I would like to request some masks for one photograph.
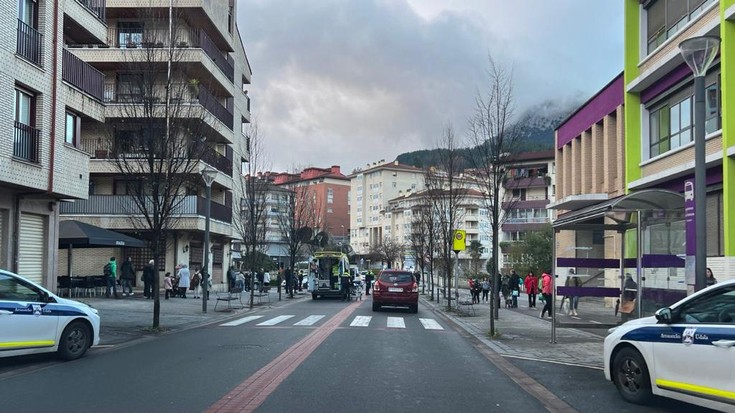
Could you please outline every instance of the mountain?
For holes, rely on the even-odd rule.
[[[518,117],[524,123],[522,151],[539,151],[552,149],[554,144],[554,129],[570,114],[582,104],[582,99],[570,99],[565,101],[559,100],[548,100],[533,106],[520,113]],[[404,153],[397,156],[396,160],[401,163],[423,168],[436,164],[437,149],[431,150],[422,150]],[[472,148],[465,148],[466,152]]]

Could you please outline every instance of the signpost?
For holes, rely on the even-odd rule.
[[[455,305],[458,305],[459,299],[458,283],[459,263],[458,254],[466,249],[466,230],[455,230],[453,238],[453,250],[455,254],[456,261],[455,266]]]

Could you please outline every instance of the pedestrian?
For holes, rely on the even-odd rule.
[[[132,284],[135,279],[135,272],[136,272],[130,257],[128,257],[126,261],[122,265],[121,271],[122,291],[122,296],[133,296]]]
[[[263,274],[263,287],[268,287],[270,286],[271,276],[269,271],[265,271]]]
[[[233,289],[235,286],[236,273],[235,266],[231,265],[227,271],[228,289]]]
[[[149,299],[153,299],[153,284],[155,276],[154,260],[150,260],[146,266],[144,266],[142,277],[142,280],[144,284],[144,294],[145,298]]]
[[[351,279],[349,271],[344,271],[340,278],[340,282],[342,297],[342,301],[350,301],[350,289]]]
[[[179,280],[178,284],[179,292],[182,298],[187,299],[186,292],[190,285],[190,271],[186,264],[180,264],[180,268],[178,272]]]
[[[519,276],[514,269],[513,271],[512,269],[509,281],[509,285],[512,298],[512,307],[517,309],[518,305],[518,299],[520,292],[520,286],[521,282]]]
[[[194,272],[191,276],[190,284],[189,288],[193,293],[195,298],[201,298],[201,289],[202,279],[200,270],[195,267]]]
[[[485,277],[482,282],[482,301],[487,302],[488,302],[488,298],[490,287],[490,283],[487,277]]]
[[[545,303],[540,315],[540,318],[543,318],[547,311],[550,319],[552,316],[552,304],[553,282],[551,275],[547,272],[543,272],[541,278],[542,286],[542,290],[541,290]]]
[[[577,309],[578,311],[579,294],[572,294],[569,298],[569,311],[570,315],[574,316],[578,316]],[[571,282],[569,282],[569,287],[580,287],[581,283],[579,277],[575,274],[573,269],[570,269],[570,274],[568,278],[568,281],[571,277]]]
[[[630,320],[635,312],[637,295],[638,285],[633,279],[630,273],[626,273],[623,288],[623,302],[620,311],[623,323]]]
[[[713,274],[712,270],[708,267],[706,269],[706,286],[708,287],[713,285],[717,283],[717,281]]]
[[[481,285],[478,279],[476,277],[473,281],[473,287],[472,294],[473,302],[479,304],[480,302],[480,293],[482,289]]]
[[[365,277],[366,287],[366,295],[370,295],[370,290],[372,286],[373,279],[373,275],[371,271],[368,271]]]
[[[256,274],[257,285],[255,288],[256,291],[260,292],[262,291],[262,287],[264,284],[264,276],[265,270],[261,266],[260,271],[259,270]]]
[[[166,300],[168,300],[173,291],[173,286],[172,282],[171,273],[170,272],[166,272],[164,279],[165,297]]]
[[[110,299],[112,293],[116,299],[119,298],[116,288],[117,266],[115,257],[111,257],[108,263],[104,266],[103,270],[104,274],[107,278],[106,297]]]
[[[528,296],[528,304],[529,308],[536,308],[536,300],[538,292],[538,279],[531,270],[525,278],[524,283],[526,292]]]
[[[241,271],[238,271],[236,274],[235,284],[235,288],[240,291],[240,292],[245,291],[245,285],[246,281],[245,277]]]

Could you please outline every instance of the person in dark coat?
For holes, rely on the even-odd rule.
[[[122,265],[121,270],[122,292],[122,296],[133,296],[132,284],[135,278],[135,269],[132,262],[129,256],[126,261]]]
[[[518,305],[518,297],[520,293],[520,278],[518,274],[513,270],[512,270],[509,281],[509,287],[512,298],[512,307],[517,309]]]
[[[372,272],[368,271],[365,277],[366,289],[366,295],[370,295],[370,288],[372,287],[373,277],[374,279]]]
[[[148,265],[144,266],[142,277],[142,280],[144,284],[144,296],[149,299],[153,299],[153,293],[154,271],[155,271],[154,266],[154,260],[150,260]]]

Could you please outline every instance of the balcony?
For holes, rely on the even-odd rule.
[[[524,188],[531,188],[544,187],[548,186],[550,182],[550,178],[546,176],[538,176],[536,177],[515,177],[507,179],[505,183],[505,187],[509,189]]]
[[[17,37],[17,54],[39,67],[42,67],[42,48],[43,36],[39,31],[20,20],[18,20]]]
[[[40,130],[24,124],[15,120],[14,134],[13,157],[34,163],[39,163],[39,158]]]
[[[80,200],[72,203],[60,203],[60,213],[66,215],[89,215],[120,216],[120,217],[140,215],[133,196],[123,195],[90,195],[88,199],[84,200]],[[206,198],[193,195],[183,197],[182,201],[171,215],[177,217],[197,217],[201,218],[205,217]],[[231,223],[232,217],[232,208],[212,201],[210,212],[211,219],[226,223]]]
[[[207,163],[228,176],[232,178],[233,168],[233,160],[226,157],[220,154],[209,147],[201,157],[201,161]]]
[[[211,113],[218,119],[224,123],[230,130],[233,130],[234,120],[234,116],[231,110],[221,104],[215,96],[206,88],[200,85],[199,89],[198,98],[199,101],[205,109]]]
[[[102,102],[104,95],[104,74],[80,59],[66,49],[63,49],[62,60],[62,79],[98,100]]]
[[[76,0],[79,2],[85,7],[94,15],[100,20],[104,22],[106,17],[106,0]]]

